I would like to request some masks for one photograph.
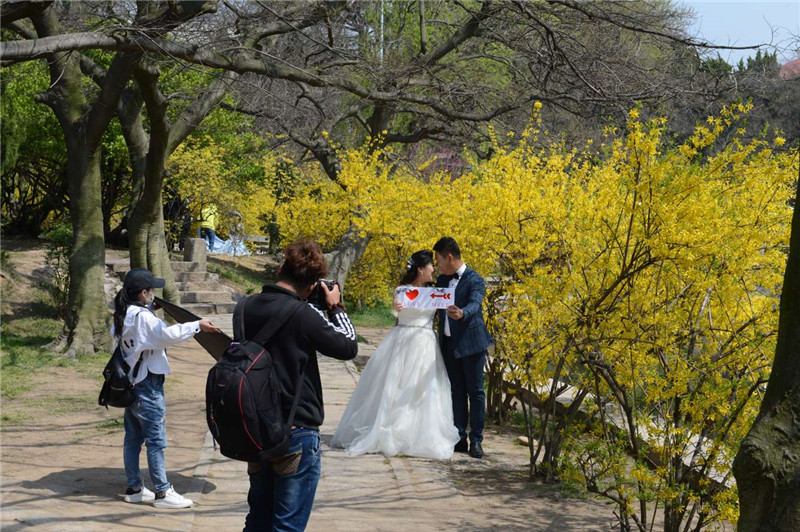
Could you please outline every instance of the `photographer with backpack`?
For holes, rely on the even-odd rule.
[[[168,326],[153,313],[154,288],[164,288],[164,279],[155,278],[151,272],[144,268],[135,268],[126,273],[122,288],[114,298],[114,308],[112,334],[120,347],[125,361],[131,369],[128,376],[133,387],[134,402],[124,410],[124,429],[123,459],[127,480],[127,488],[123,500],[130,503],[151,502],[158,508],[186,508],[192,505],[192,501],[177,493],[167,480],[164,453],[167,443],[165,421],[166,409],[164,391],[164,377],[170,370],[165,348],[186,341],[199,332],[221,332],[206,319]],[[143,442],[147,444],[147,458],[149,473],[155,489],[155,494],[143,485],[139,465],[139,458]]]
[[[264,286],[262,293],[246,298],[243,311],[244,339],[254,339],[270,321],[284,322],[270,337],[264,346],[272,359],[277,377],[283,422],[288,424],[291,418],[291,443],[285,455],[271,461],[249,462],[248,467],[250,486],[248,501],[250,510],[246,518],[245,531],[273,531],[304,530],[309,518],[321,469],[321,460],[319,426],[323,423],[324,412],[321,382],[316,352],[341,360],[350,360],[356,356],[358,348],[356,332],[342,306],[338,285],[331,289],[319,280],[329,271],[319,244],[308,241],[298,241],[286,247],[284,260],[278,271],[277,284]],[[306,301],[318,286],[324,295],[327,312],[318,309]]]

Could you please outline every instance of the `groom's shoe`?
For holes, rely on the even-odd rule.
[[[469,451],[469,455],[474,458],[481,459],[484,454],[480,442],[475,442],[470,445]]]
[[[466,439],[462,439],[456,444],[454,448],[454,452],[468,453],[468,447]]]

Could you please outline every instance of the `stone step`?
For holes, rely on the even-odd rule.
[[[186,303],[207,303],[211,304],[222,303],[228,303],[232,301],[231,293],[226,291],[189,291],[180,293],[181,304]]]
[[[130,270],[130,263],[129,259],[106,259],[106,266],[113,272],[118,274],[122,273],[124,278],[125,273]]]
[[[233,301],[228,303],[192,303],[182,304],[181,306],[187,310],[199,316],[205,316],[213,314],[230,314],[234,311],[235,304]]]
[[[218,282],[219,275],[196,269],[198,263],[179,261],[172,261],[174,275],[176,282],[198,282],[205,281]],[[128,259],[106,259],[106,265],[109,269],[120,277],[120,279],[124,279],[125,275],[130,269],[130,263]]]
[[[188,272],[183,271],[181,272],[175,271],[174,274],[176,282],[202,282],[209,281],[218,282],[218,275],[200,271]]]
[[[173,274],[179,291],[198,290],[218,291],[222,289],[220,284],[218,275],[205,272],[177,272]],[[128,270],[123,271],[114,272],[120,280],[124,280]]]
[[[219,283],[219,275],[206,272],[206,261],[170,261],[180,296],[180,305],[198,315],[228,314],[233,312],[237,295]],[[105,264],[111,272],[122,281],[130,268],[129,259],[108,259]]]
[[[194,291],[223,291],[223,288],[217,280],[200,280],[198,281],[194,281],[176,282],[178,290],[183,292]],[[196,273],[194,272],[185,272],[188,273]]]
[[[172,268],[174,273],[181,272],[192,272],[205,271],[205,267],[198,262],[180,261],[171,261]]]

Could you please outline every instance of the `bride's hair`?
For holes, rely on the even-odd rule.
[[[430,264],[433,264],[433,253],[429,250],[421,250],[412,254],[406,264],[406,272],[400,282],[400,285],[407,285],[413,283],[418,276],[418,268],[423,268]]]

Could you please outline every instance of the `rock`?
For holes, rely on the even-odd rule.
[[[524,436],[518,436],[516,439],[516,443],[519,445],[526,446],[526,448],[529,444],[529,441],[528,437]]]

